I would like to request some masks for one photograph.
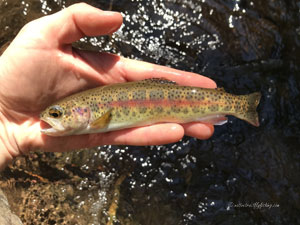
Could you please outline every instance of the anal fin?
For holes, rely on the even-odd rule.
[[[212,115],[210,116],[204,117],[199,120],[199,121],[212,124],[215,125],[223,125],[227,123],[228,122],[228,118],[223,115]]]

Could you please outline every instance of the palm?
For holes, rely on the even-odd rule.
[[[36,21],[23,29],[1,58],[2,74],[0,78],[1,83],[0,98],[4,99],[2,109],[11,122],[18,125],[18,129],[14,133],[21,151],[28,151],[28,148],[40,148],[50,151],[57,151],[103,144],[132,144],[136,145],[153,144],[159,144],[176,141],[182,137],[183,133],[200,138],[208,138],[212,132],[212,126],[197,123],[184,125],[172,124],[160,124],[147,127],[130,129],[102,134],[84,135],[75,137],[50,137],[40,134],[41,123],[38,116],[41,110],[58,99],[87,88],[111,83],[138,80],[153,77],[162,77],[174,80],[181,84],[208,87],[215,87],[215,83],[207,78],[197,75],[164,67],[131,60],[105,53],[93,53],[71,49],[71,43],[77,40],[84,35],[102,35],[115,30],[121,25],[122,19],[119,14],[109,15],[86,5],[81,4],[59,13]],[[90,16],[94,24],[86,24],[85,17]],[[35,34],[31,34],[32,29],[39,31]],[[58,24],[65,24],[62,29]],[[9,77],[3,75],[9,73]]]
[[[17,42],[12,44],[2,57],[7,60],[5,68],[9,68],[5,72],[10,75],[11,79],[5,81],[2,90],[2,94],[8,101],[6,106],[12,110],[24,114],[38,113],[48,105],[58,99],[84,88],[87,88],[92,85],[97,85],[97,80],[80,73],[81,68],[74,62],[79,61],[73,55],[75,54],[70,46],[66,46],[64,50],[53,48],[45,49],[46,43],[41,43],[37,40],[30,46],[19,46]],[[26,64],[22,65],[21,74],[16,68],[20,62],[26,62]],[[13,52],[17,49],[20,54],[16,55]]]

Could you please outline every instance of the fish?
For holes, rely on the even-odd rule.
[[[246,95],[235,95],[228,93],[222,88],[213,89],[179,85],[175,82],[162,78],[150,78],[144,80],[106,85],[98,87],[77,93],[64,98],[47,107],[40,115],[40,119],[48,124],[48,127],[41,129],[41,133],[51,136],[61,136],[108,132],[128,128],[145,126],[157,123],[164,123],[169,122],[182,124],[192,122],[197,122],[210,123],[216,125],[221,125],[227,122],[227,115],[231,115],[243,120],[254,126],[259,126],[259,119],[256,109],[260,101],[261,93],[257,92]]]

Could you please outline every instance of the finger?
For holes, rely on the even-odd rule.
[[[194,122],[185,124],[181,125],[183,126],[185,134],[186,135],[198,138],[199,139],[204,140],[209,138],[213,135],[214,131],[214,126],[210,124],[199,123],[197,122]]]
[[[84,3],[78,3],[80,4],[75,4],[64,10],[59,13],[61,14],[58,18],[59,20],[64,21],[65,24],[62,29],[60,29],[61,25],[59,24],[57,25],[60,30],[59,34],[59,38],[61,43],[71,43],[78,40],[82,37],[87,36],[95,36],[109,34],[117,30],[121,25],[123,20],[121,14],[117,12],[107,11],[103,11],[91,6]]]
[[[64,151],[83,148],[92,147],[109,144],[118,145],[134,145],[138,146],[151,145],[158,145],[180,141],[179,140],[183,137],[184,133],[183,127],[178,124],[166,123],[164,124],[157,124],[149,126],[143,127],[126,129],[112,132],[96,134],[79,135],[74,138],[74,136],[60,137],[53,137],[45,135],[41,135],[40,147],[47,151]]]
[[[159,145],[176,142],[180,140],[184,136],[184,131],[181,125],[177,124],[169,123],[164,123],[162,124],[156,124],[148,126],[128,129],[124,130],[117,131],[108,133],[102,137],[104,138],[103,142],[108,142],[105,144],[112,143],[110,144],[138,145],[136,146],[143,145]]]
[[[26,26],[26,28],[32,30],[32,32],[38,31],[40,36],[41,34],[47,40],[52,40],[56,42],[58,41],[58,44],[69,44],[76,41],[85,36],[95,36],[109,34],[115,31],[121,26],[122,22],[122,17],[120,13],[109,11],[103,11],[84,3],[79,3],[71,6],[59,12],[52,15],[46,16],[32,22]]]
[[[197,74],[180,70],[173,69],[168,67],[162,66],[140,61],[124,58],[113,54],[107,53],[99,53],[79,50],[74,52],[80,57],[76,58],[77,62],[76,64],[78,69],[80,70],[82,74],[87,74],[93,77],[98,77],[98,78],[102,84],[109,84],[119,82],[133,81],[137,80],[141,80],[149,78],[163,78],[171,80],[176,82],[182,85],[195,86],[207,88],[216,88],[216,83],[212,80],[204,76]]]
[[[118,69],[122,74],[128,81],[139,80],[155,77],[158,78],[165,78],[176,82],[182,85],[197,86],[207,88],[216,88],[216,83],[212,80],[204,76],[197,74],[189,72],[182,71],[167,67],[153,64],[124,58],[120,58],[117,64]]]

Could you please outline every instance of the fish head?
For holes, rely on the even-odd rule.
[[[77,134],[81,132],[87,127],[90,119],[90,111],[89,107],[84,106],[80,106],[74,102],[69,102],[65,103],[58,103],[50,106],[45,109],[40,115],[40,119],[45,122],[50,126],[41,130],[42,133],[52,136],[63,136],[68,135]]]

